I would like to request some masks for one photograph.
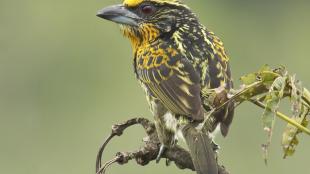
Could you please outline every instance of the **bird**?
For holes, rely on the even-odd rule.
[[[201,24],[196,14],[184,3],[179,0],[124,0],[122,3],[106,7],[98,11],[97,16],[99,17],[119,24],[123,35],[130,40],[133,52],[133,57],[132,61],[135,75],[140,85],[145,92],[148,104],[153,116],[158,136],[161,144],[157,159],[157,163],[166,149],[172,147],[176,144],[179,137],[183,138],[188,146],[194,162],[195,170],[200,174],[208,172],[203,166],[207,163],[214,163],[209,154],[211,141],[207,141],[205,134],[210,137],[209,133],[215,132],[216,128],[219,128],[222,135],[226,137],[233,119],[234,111],[234,104],[230,102],[211,116],[213,121],[207,132],[203,132],[196,131],[198,126],[206,120],[206,115],[215,108],[228,100],[228,94],[233,87],[233,81],[231,75],[230,64],[230,60],[227,54],[222,41],[211,31]],[[210,173],[217,173],[216,169]]]

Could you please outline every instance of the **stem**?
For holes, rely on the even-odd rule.
[[[310,130],[298,123],[294,120],[290,118],[284,114],[280,112],[276,111],[275,112],[276,116],[277,116],[281,119],[296,127],[300,130],[307,134],[308,135],[310,135]],[[258,106],[264,109],[268,107],[263,103],[259,101],[251,99],[250,101],[249,99],[249,101]]]
[[[310,103],[310,93],[305,87],[303,90],[303,94],[302,98],[308,105],[309,107]]]
[[[244,89],[243,90],[236,93],[228,100],[220,105],[216,107],[214,111],[212,111],[212,113],[216,113],[217,112],[223,108],[231,102],[234,102],[240,104],[248,99],[244,96],[250,95],[248,96],[253,97],[257,95],[262,94],[268,91],[268,89],[261,89],[259,88],[264,88],[263,86],[263,82],[259,81],[248,86]],[[260,89],[255,92],[251,93],[250,91],[256,91],[252,89]]]

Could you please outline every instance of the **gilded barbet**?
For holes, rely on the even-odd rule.
[[[185,125],[192,125],[197,128],[201,122],[203,122],[208,112],[228,99],[227,94],[233,86],[228,58],[222,42],[216,35],[200,23],[197,17],[188,6],[177,0],[124,0],[122,4],[110,6],[103,9],[98,12],[97,16],[118,23],[124,36],[130,39],[133,50],[133,62],[134,72],[140,84],[145,91],[150,108],[155,120],[155,124],[161,145],[160,151],[157,160],[159,160],[166,147],[167,149],[175,145],[177,137],[184,137],[193,158],[193,153],[197,153],[196,148],[200,148],[199,143],[206,143],[202,136],[196,136],[192,143],[190,139],[193,135],[189,134],[189,139],[185,128],[181,132],[181,128]],[[213,121],[208,130],[211,134],[218,126],[223,136],[226,136],[233,118],[234,111],[234,107],[233,103],[229,103],[226,107],[212,115]],[[197,173],[205,173],[198,164],[194,164]],[[222,94],[210,99],[212,93]]]

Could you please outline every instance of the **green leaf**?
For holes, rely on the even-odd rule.
[[[274,71],[273,70],[268,64],[263,65],[261,68],[260,68],[258,72],[270,71]]]
[[[272,83],[278,76],[279,78],[279,73],[275,73],[274,71],[276,71],[272,69],[267,65],[265,65],[259,69],[258,72],[252,73],[245,75],[240,78],[241,82],[246,85],[250,85],[258,81],[263,81],[265,83]]]
[[[291,92],[290,96],[292,107],[292,119],[296,122],[300,124],[305,127],[308,125],[307,115],[309,114],[309,110],[306,106],[302,105],[302,100],[303,88],[300,81],[296,80],[295,74],[294,76],[289,77],[290,88],[291,86]],[[282,145],[284,153],[284,159],[288,156],[292,156],[294,153],[299,142],[297,136],[297,135],[301,133],[301,131],[297,128],[289,124],[286,127],[284,132],[282,136]]]
[[[237,104],[241,104],[244,101],[248,100],[260,107],[264,108],[264,112],[262,116],[262,121],[264,129],[267,133],[267,143],[262,144],[263,154],[266,164],[268,157],[268,149],[270,145],[275,122],[275,116],[277,116],[288,123],[288,124],[283,134],[282,140],[282,144],[284,152],[284,157],[293,155],[299,142],[297,135],[302,132],[304,132],[310,135],[310,131],[306,128],[309,122],[308,117],[310,109],[310,92],[306,89],[302,87],[301,82],[297,81],[294,76],[289,76],[285,67],[281,67],[276,69],[271,69],[268,65],[264,65],[258,72],[248,74],[242,77],[241,80],[244,84],[240,90],[237,90],[232,98]],[[277,111],[280,103],[283,98],[289,96],[291,100],[292,113],[293,113],[291,118]]]
[[[271,129],[273,128],[274,119],[275,117],[275,113],[279,107],[280,101],[282,98],[284,94],[284,90],[286,86],[286,83],[287,77],[278,77],[273,83],[271,87],[269,92],[265,98],[264,104],[265,102],[266,106],[266,107],[262,117],[263,123],[264,128]]]
[[[286,158],[288,156],[292,156],[294,153],[298,144],[299,144],[299,141],[297,137],[301,132],[299,129],[294,126],[293,126],[290,124],[288,124],[282,136],[282,145],[284,153],[284,158]],[[298,123],[304,126],[305,127],[307,127],[309,121],[307,120],[307,116],[309,113],[309,109],[310,108],[302,107],[302,111],[299,116],[294,117],[293,119]]]
[[[256,73],[250,73],[252,74],[248,74],[241,77],[240,79],[243,84],[248,85],[252,84],[257,81],[257,77]]]
[[[267,133],[267,141],[266,143],[262,145],[263,149],[264,157],[265,162],[267,163],[268,153],[268,149],[271,143],[273,128],[274,126],[276,113],[279,107],[280,102],[283,97],[285,88],[287,84],[287,78],[286,76],[284,77],[279,77],[275,79],[270,88],[269,92],[266,96],[264,102],[266,106],[265,110],[262,116],[262,120],[264,129]]]
[[[279,76],[280,78],[280,75],[272,71],[261,71],[263,72],[259,72],[258,75],[259,77],[264,83],[265,84],[268,86],[272,85],[276,78],[277,79]]]
[[[298,116],[301,111],[302,104],[302,100],[303,88],[300,81],[297,81],[295,75],[290,77],[291,90],[291,94],[290,97],[292,105],[292,109],[293,117],[296,116]]]

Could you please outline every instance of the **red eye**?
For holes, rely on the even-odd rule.
[[[152,14],[155,10],[155,8],[153,6],[149,5],[145,5],[141,7],[142,14],[143,13],[145,14],[148,15]]]

